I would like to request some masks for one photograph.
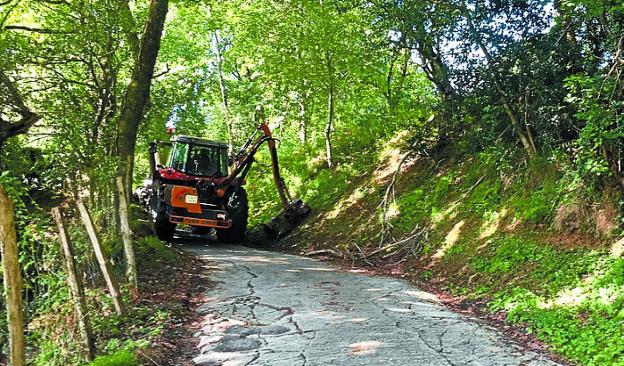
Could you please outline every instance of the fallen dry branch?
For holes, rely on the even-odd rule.
[[[379,248],[368,254],[368,257],[371,257],[382,252],[384,252],[394,248],[402,244],[408,243],[416,239],[426,233],[426,229],[422,228],[419,232],[418,229],[421,227],[417,224],[415,228],[412,232],[408,237],[393,242],[385,245]]]
[[[326,255],[337,258],[342,259],[344,258],[344,255],[335,250],[331,249],[322,249],[320,250],[316,250],[305,253],[306,256],[313,256]]]
[[[389,198],[392,191],[393,202],[395,200],[394,189],[395,183],[402,166],[408,158],[416,152],[411,149],[402,157],[394,172],[390,183],[385,190],[384,197],[380,205],[383,207],[382,216],[382,227],[380,233],[380,245],[383,244],[388,228],[392,226],[387,219],[387,214],[390,203]]]

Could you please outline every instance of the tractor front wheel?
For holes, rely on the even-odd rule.
[[[165,212],[161,212],[157,214],[157,215],[154,221],[154,230],[156,235],[160,240],[168,242],[172,242],[173,238],[176,228],[176,224],[170,222],[168,216]]]
[[[217,230],[217,236],[219,241],[227,243],[234,243],[242,241],[244,239],[244,235],[247,228],[248,214],[248,200],[246,192],[243,188],[239,188],[230,194],[226,207],[227,209],[228,215],[232,221],[232,226],[227,229]]]

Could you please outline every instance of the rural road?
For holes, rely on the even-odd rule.
[[[399,279],[340,271],[325,263],[309,258],[253,249],[241,246],[194,244],[183,247],[210,262],[215,268],[211,279],[218,284],[205,294],[206,300],[199,310],[204,320],[197,334],[198,350],[192,361],[199,365],[266,365],[271,366],[326,365],[556,365],[542,355],[525,350],[507,340],[496,330],[475,320],[448,310],[436,302],[434,296],[422,291]]]

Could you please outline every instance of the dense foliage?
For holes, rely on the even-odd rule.
[[[167,140],[166,126],[175,126],[177,133],[228,141],[236,149],[255,128],[258,107],[262,106],[266,120],[275,125],[283,174],[291,190],[307,199],[316,210],[330,210],[346,189],[374,170],[389,140],[400,135],[402,149],[423,156],[439,154],[484,159],[493,166],[509,167],[517,185],[531,181],[535,165],[554,169],[558,178],[526,194],[509,197],[519,219],[537,225],[552,219],[558,205],[581,200],[592,201],[624,187],[622,165],[624,94],[621,75],[624,68],[624,6],[617,0],[513,0],[491,1],[435,0],[431,1],[359,0],[280,1],[262,0],[194,1],[64,0],[0,0],[0,183],[16,201],[18,228],[29,314],[43,314],[68,296],[47,210],[65,200],[87,198],[111,253],[120,251],[115,178],[133,164],[129,144],[136,144],[133,181],[136,185],[148,174],[147,149],[150,140]],[[421,182],[391,205],[402,213],[391,225],[406,232],[431,214],[460,174],[451,172],[432,183]],[[260,222],[276,212],[278,200],[267,166],[268,156],[260,154],[247,182],[254,222]],[[161,43],[153,73],[147,72],[149,99],[135,114],[138,131],[136,139],[128,129],[127,113],[140,72],[146,68],[141,51],[157,38]],[[508,272],[518,258],[550,257],[550,252],[508,252],[504,244],[492,255],[501,261],[471,263],[478,273]],[[487,176],[493,183],[486,188],[465,186],[480,196],[466,206],[474,213],[493,215],[500,202],[493,202],[506,182]],[[146,32],[158,4],[167,14],[162,36]],[[55,349],[46,361],[62,363],[74,356]],[[33,335],[32,344],[44,352],[50,334]],[[560,348],[583,362],[594,358]],[[557,345],[567,340],[546,334]],[[515,321],[526,320],[516,312],[510,312]],[[387,220],[376,212],[376,221]],[[619,200],[615,192],[608,199]]]

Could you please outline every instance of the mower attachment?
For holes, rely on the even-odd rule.
[[[309,213],[311,209],[307,204],[300,199],[296,199],[290,203],[288,209],[283,211],[279,214],[271,219],[268,223],[263,224],[265,233],[269,236],[275,239],[283,237],[295,228]]]

